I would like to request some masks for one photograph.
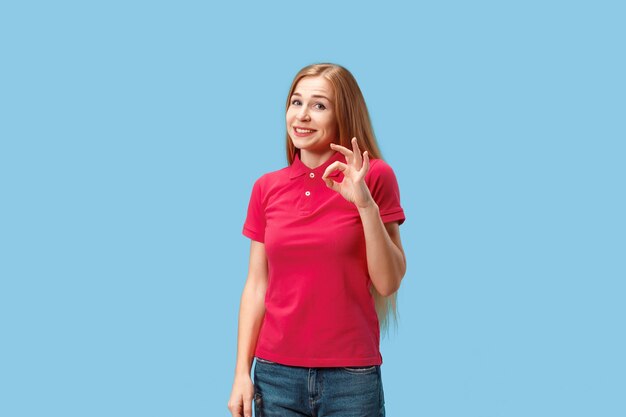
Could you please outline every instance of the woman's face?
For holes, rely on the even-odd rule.
[[[298,82],[290,99],[290,103],[286,113],[286,125],[288,134],[296,148],[315,153],[324,153],[330,150],[330,143],[338,141],[338,127],[333,100],[334,96],[332,87],[328,80],[319,76],[303,78]]]

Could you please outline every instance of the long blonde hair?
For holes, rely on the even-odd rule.
[[[290,105],[290,100],[298,82],[304,77],[321,76],[328,80],[333,87],[335,115],[338,122],[339,140],[335,142],[352,150],[351,139],[356,136],[361,152],[368,151],[369,159],[383,159],[376,140],[366,104],[361,91],[353,75],[345,68],[339,65],[330,63],[319,63],[307,66],[301,69],[294,78],[287,96],[286,111]],[[389,314],[393,313],[394,321],[397,327],[397,292],[387,297],[382,296],[372,284],[370,291],[374,299],[376,312],[378,317],[381,334],[387,334],[389,326]],[[299,150],[294,146],[287,132],[286,137],[286,152],[288,163],[290,166]]]

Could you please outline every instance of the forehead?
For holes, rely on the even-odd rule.
[[[294,93],[298,93],[309,96],[312,95],[323,95],[329,98],[333,98],[333,90],[332,86],[328,80],[320,76],[307,76],[298,81],[294,90]]]

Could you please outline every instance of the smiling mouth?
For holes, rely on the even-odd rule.
[[[307,137],[311,135],[316,132],[316,130],[310,129],[298,128],[294,127],[293,129],[294,133],[295,136],[300,137]]]

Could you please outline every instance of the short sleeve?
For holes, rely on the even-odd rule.
[[[261,184],[261,179],[258,179],[254,184],[252,190],[248,206],[247,213],[242,232],[243,234],[251,239],[264,243],[265,227],[265,214]]]
[[[372,161],[370,168],[368,186],[375,201],[379,208],[381,218],[383,223],[387,223],[397,221],[401,224],[405,221],[405,215],[400,202],[400,193],[399,188],[395,174],[391,167],[384,160],[376,159]]]

